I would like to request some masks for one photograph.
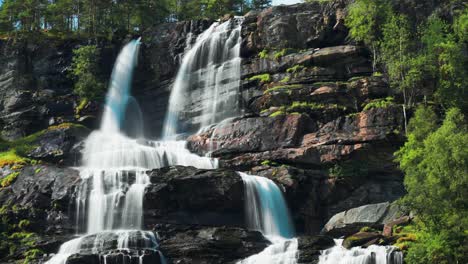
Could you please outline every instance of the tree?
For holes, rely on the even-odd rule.
[[[255,10],[259,10],[264,9],[270,6],[271,6],[272,2],[271,0],[252,0],[251,4],[251,8]]]
[[[463,248],[468,238],[465,230],[468,223],[468,203],[465,196],[468,191],[468,152],[466,146],[468,142],[468,128],[465,117],[458,108],[453,108],[448,111],[442,125],[436,129],[436,117],[433,110],[422,107],[417,110],[414,118],[410,120],[408,137],[408,141],[397,153],[397,158],[400,163],[400,168],[406,173],[404,182],[408,193],[403,200],[418,216],[419,220],[418,231],[419,237],[415,244],[410,247],[408,253],[408,263],[466,263],[465,248]]]
[[[363,42],[370,47],[373,55],[373,69],[375,72],[378,59],[377,57],[379,44],[381,40],[382,34],[381,28],[379,24],[386,20],[390,8],[386,1],[374,0],[358,0],[349,6],[349,13],[346,19],[346,24],[350,29],[350,35],[354,40]]]
[[[103,82],[99,80],[98,73],[97,59],[99,56],[99,51],[96,46],[93,45],[83,46],[72,51],[74,55],[73,58],[71,68],[71,74],[75,81],[74,92],[82,98],[90,99],[94,99],[103,96],[105,89]]]

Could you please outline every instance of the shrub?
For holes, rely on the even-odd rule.
[[[82,98],[93,99],[98,98],[103,96],[105,92],[105,88],[104,84],[98,77],[98,70],[97,59],[99,56],[99,52],[98,48],[94,45],[90,45],[86,46],[83,46],[72,51],[74,56],[73,56],[71,68],[71,76],[75,79],[74,92]]]
[[[364,111],[369,110],[375,108],[386,108],[390,106],[395,105],[393,97],[388,97],[384,99],[376,99],[371,101],[365,105],[363,109]]]

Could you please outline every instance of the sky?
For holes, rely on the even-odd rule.
[[[272,5],[279,5],[283,4],[288,5],[298,3],[304,2],[301,0],[272,0]],[[0,1],[1,3],[1,0]]]

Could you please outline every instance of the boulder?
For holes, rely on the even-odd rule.
[[[35,148],[28,153],[28,156],[34,159],[42,160],[54,163],[63,163],[71,165],[76,165],[81,158],[80,152],[76,148],[77,144],[84,140],[91,131],[82,125],[72,124],[62,124],[60,125],[50,127],[40,134],[32,144],[36,146]]]
[[[258,253],[270,244],[259,231],[248,231],[238,228],[216,227],[183,226],[181,225],[159,225],[155,227],[160,231],[158,232],[161,239],[160,244],[161,251],[169,262],[174,263],[208,263],[213,264],[232,263]]]
[[[380,229],[382,229],[383,225],[400,217],[402,213],[398,206],[384,201],[384,203],[372,204],[362,206],[338,213],[331,218],[325,225],[321,232],[331,236],[338,237],[344,235],[350,235],[357,232],[364,227],[370,227]]]
[[[298,239],[298,251],[299,249],[298,259],[297,263],[317,263],[322,250],[324,250],[332,247],[336,244],[332,238],[325,236],[300,236]]]
[[[352,235],[345,238],[343,242],[342,246],[348,249],[352,248],[353,247],[363,246],[365,247],[373,244],[377,244],[382,237],[383,236],[379,233],[375,232],[359,232],[357,233]]]
[[[241,177],[235,172],[231,170],[220,169],[214,170],[205,170],[189,167],[175,166],[150,171],[149,173],[151,184],[147,186],[143,202],[145,225],[149,227],[156,223],[172,223],[185,224],[242,226],[244,225],[244,186]]]

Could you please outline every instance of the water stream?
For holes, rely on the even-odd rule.
[[[372,245],[366,248],[358,247],[347,249],[341,246],[343,241],[342,239],[335,240],[336,245],[330,249],[324,250],[319,258],[319,264],[403,264],[403,256],[402,252],[396,250],[396,248],[392,246],[382,246]]]

